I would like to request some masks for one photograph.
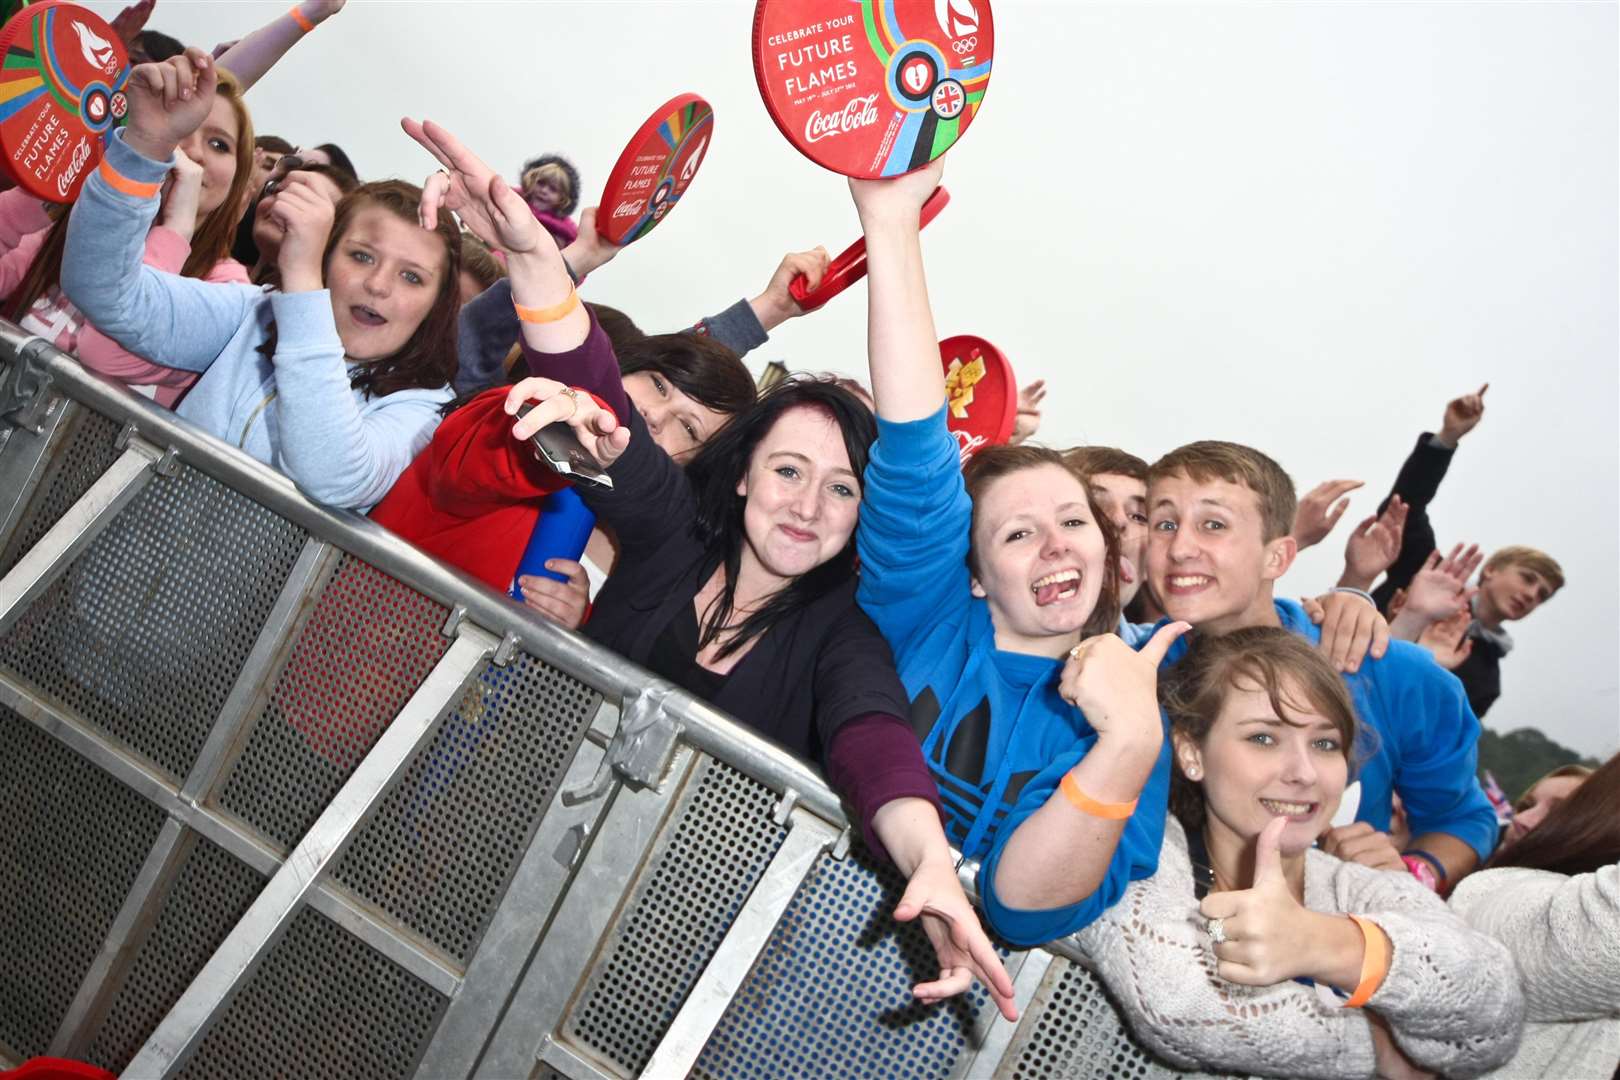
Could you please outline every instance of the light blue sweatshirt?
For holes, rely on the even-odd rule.
[[[145,238],[160,204],[159,196],[141,197],[117,191],[97,170],[85,184],[71,215],[61,275],[62,289],[93,325],[132,351],[169,366],[204,373],[176,412],[216,437],[285,473],[314,501],[363,510],[378,502],[431,437],[451,388],[408,389],[375,398],[353,388],[327,290],[285,294],[244,285],[209,283],[155,270],[142,264]],[[141,185],[162,182],[173,163],[150,160],[126,146],[120,131],[109,142],[105,163],[122,176]],[[273,360],[259,353],[273,323],[278,337]]]

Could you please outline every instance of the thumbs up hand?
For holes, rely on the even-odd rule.
[[[1173,642],[1191,627],[1187,622],[1173,622],[1162,627],[1136,652],[1114,633],[1107,633],[1084,640],[1072,650],[1060,675],[1059,695],[1080,709],[1102,740],[1120,744],[1138,742],[1157,751],[1163,736],[1157,698],[1157,671]]]
[[[1279,841],[1289,819],[1279,816],[1269,822],[1257,840],[1253,885],[1248,890],[1212,892],[1201,902],[1200,911],[1209,921],[1220,977],[1242,985],[1264,986],[1315,973],[1314,955],[1323,933],[1323,923],[1352,923],[1308,911],[1294,897],[1282,867]]]

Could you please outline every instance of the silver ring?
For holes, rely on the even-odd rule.
[[[1210,918],[1206,924],[1206,930],[1213,943],[1217,945],[1226,943],[1227,939],[1224,929],[1224,918]]]

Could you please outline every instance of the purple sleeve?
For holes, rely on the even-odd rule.
[[[924,759],[916,736],[902,719],[888,713],[869,713],[844,723],[835,734],[824,758],[831,786],[852,803],[868,848],[885,861],[890,858],[872,827],[873,817],[880,807],[897,799],[911,797],[927,799],[944,819],[939,792]]]
[[[628,417],[630,406],[623,384],[617,360],[609,340],[593,313],[587,308],[591,322],[591,328],[586,340],[579,347],[564,353],[549,354],[535,351],[520,335],[519,339],[526,364],[531,374],[547,378],[588,391],[607,404],[622,421]]]

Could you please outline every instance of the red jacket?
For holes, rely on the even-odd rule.
[[[502,593],[510,587],[522,554],[539,517],[540,499],[568,483],[535,457],[532,447],[511,437],[512,418],[503,411],[508,387],[488,389],[442,421],[428,447],[415,459],[371,514],[372,518],[431,555],[466,571]]]

